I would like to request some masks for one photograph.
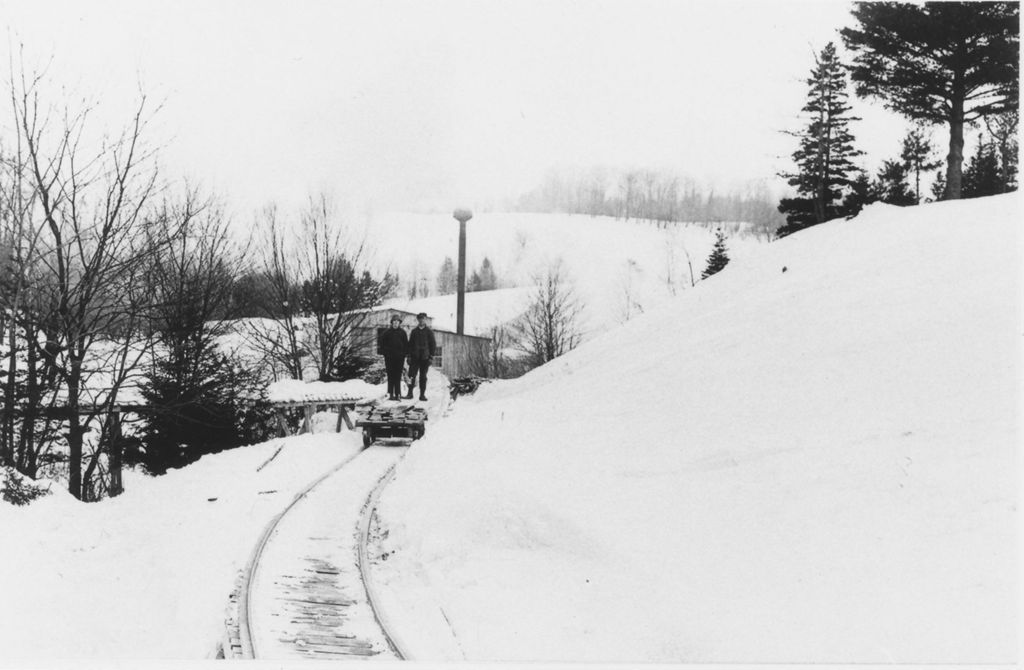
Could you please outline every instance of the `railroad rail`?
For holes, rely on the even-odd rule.
[[[400,660],[409,658],[408,651],[382,610],[370,576],[369,535],[380,495],[392,478],[395,468],[409,447],[376,445],[367,447],[337,464],[302,490],[267,524],[240,574],[228,610],[220,657],[268,660],[308,658],[338,659],[348,657]],[[452,406],[445,377],[435,374],[428,389],[433,399],[422,412],[441,419]]]
[[[222,656],[228,658],[256,659],[378,657],[399,660],[407,658],[387,626],[367,579],[366,543],[372,514],[380,494],[407,448],[379,446],[366,449],[339,463],[300,492],[264,529],[242,573],[233,602],[235,616],[229,616]],[[342,518],[349,509],[348,523],[332,523],[335,509]]]

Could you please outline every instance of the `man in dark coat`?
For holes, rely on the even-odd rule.
[[[401,395],[401,381],[405,357],[408,350],[408,338],[405,331],[401,326],[401,316],[393,315],[390,322],[390,327],[382,333],[381,338],[380,348],[385,360],[388,384],[388,400],[399,400]]]
[[[419,373],[420,400],[427,400],[425,394],[427,379],[427,370],[436,351],[436,344],[435,337],[432,331],[426,324],[427,315],[420,312],[417,316],[418,324],[409,335],[408,351],[410,384],[408,393],[405,397],[410,400],[413,396],[413,390],[417,373]]]

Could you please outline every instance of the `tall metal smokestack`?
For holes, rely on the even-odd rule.
[[[471,219],[473,215],[471,211],[467,209],[456,209],[453,213],[453,217],[460,222],[458,264],[457,291],[457,334],[464,334],[465,294],[465,274],[466,236],[466,222]]]

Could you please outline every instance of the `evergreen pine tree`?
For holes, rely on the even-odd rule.
[[[474,270],[471,276],[467,281],[466,292],[476,292],[482,290],[481,286],[482,284],[480,275],[478,271]]]
[[[703,272],[701,278],[702,280],[721,271],[729,262],[725,240],[725,233],[720,229],[716,229],[716,240],[711,253],[708,259],[706,268]]]
[[[921,200],[920,178],[922,172],[927,172],[939,168],[943,163],[933,157],[934,148],[922,125],[918,124],[915,128],[911,129],[903,140],[901,156],[904,168],[914,176],[914,204],[920,204]]]
[[[479,290],[485,291],[494,290],[497,286],[497,279],[493,267],[489,258],[485,257],[482,262],[479,272]]]
[[[876,200],[893,205],[904,206],[916,204],[916,196],[912,193],[907,180],[907,170],[902,162],[887,160],[883,164],[873,185],[873,195]]]
[[[963,183],[962,198],[972,198],[993,195],[1004,192],[1005,187],[995,146],[991,143],[981,141],[963,173]]]
[[[849,217],[857,214],[862,210],[864,206],[877,201],[877,196],[874,188],[867,174],[863,172],[859,172],[857,177],[851,182],[850,187],[843,200],[842,207]]]
[[[437,293],[440,295],[449,295],[457,292],[457,271],[454,263],[451,257],[446,256],[443,262],[437,278]]]
[[[777,209],[786,216],[787,222],[777,231],[780,237],[849,213],[839,203],[845,189],[851,185],[856,168],[850,160],[862,153],[853,148],[853,137],[848,128],[849,122],[858,119],[849,115],[850,108],[847,103],[846,76],[833,44],[829,43],[816,58],[816,64],[807,80],[809,88],[808,99],[802,110],[810,119],[806,129],[797,135],[800,140],[799,148],[792,155],[799,171],[782,175],[797,191],[796,197],[782,199]]]
[[[147,414],[144,435],[144,451],[137,454],[125,454],[126,462],[140,462],[150,474],[164,474],[168,469],[181,467],[197,460],[202,456],[264,439],[267,416],[266,408],[259,404],[249,406],[244,399],[250,388],[256,383],[255,374],[238,367],[204,336],[180,341],[164,356],[157,357],[148,379],[142,384],[141,391],[151,409]]]
[[[853,14],[858,26],[840,31],[846,46],[857,53],[850,71],[858,96],[881,98],[889,108],[910,118],[949,125],[950,133],[946,170],[944,199],[961,198],[964,125],[980,118],[1017,108],[1019,81],[1019,7],[1017,2],[856,2]]]
[[[985,125],[992,139],[993,143],[998,150],[1001,178],[1004,192],[1017,191],[1018,152],[1018,113],[1016,109],[1009,112],[991,116],[985,118]]]
[[[938,169],[935,180],[931,188],[932,197],[930,201],[935,202],[943,200],[946,190],[946,184],[945,179],[946,169]]]

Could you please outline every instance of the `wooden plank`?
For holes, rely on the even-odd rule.
[[[285,437],[289,435],[289,431],[286,420],[283,413],[280,409],[275,409],[275,414],[277,418],[278,425],[278,429],[279,437]]]
[[[304,418],[303,423],[300,429],[300,434],[308,433],[312,432],[311,422],[313,414],[314,406],[311,404],[307,404],[303,406]]]
[[[339,421],[338,432],[340,432],[340,421],[343,419],[345,423],[349,430],[353,430],[355,427],[351,419],[348,414],[347,409],[345,405],[341,405],[339,408]]]

